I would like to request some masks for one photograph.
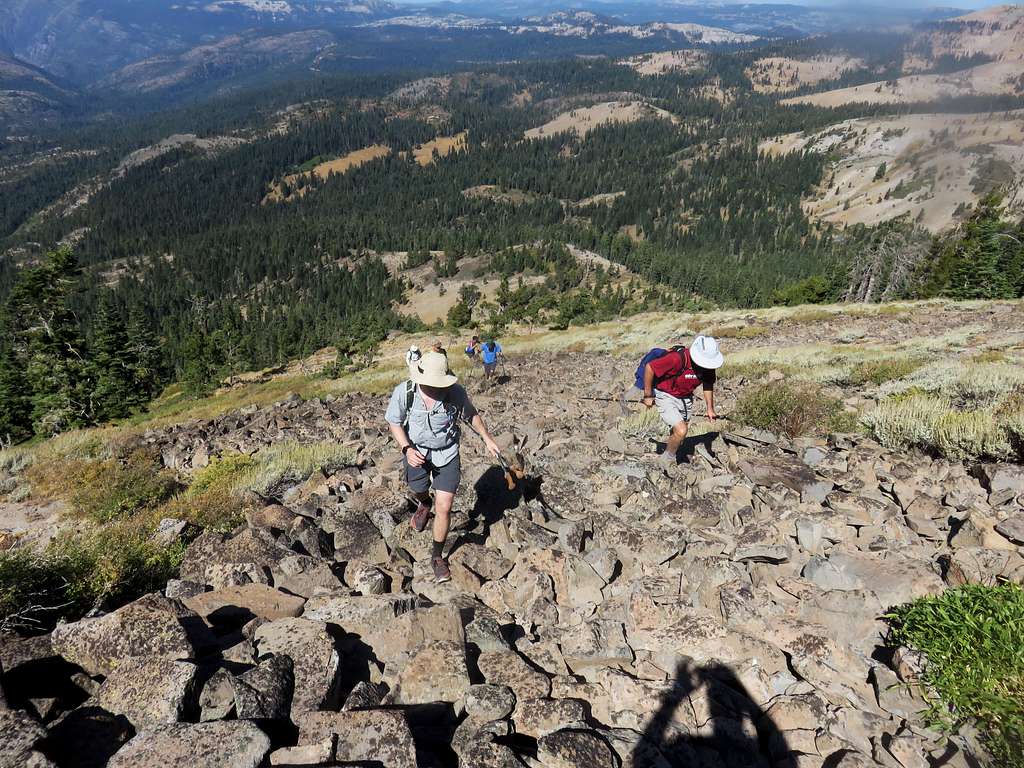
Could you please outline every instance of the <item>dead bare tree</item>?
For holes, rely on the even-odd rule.
[[[887,232],[864,252],[863,256],[852,265],[850,281],[843,300],[847,302],[867,303],[877,301],[887,301],[898,297],[915,269],[927,253],[929,242],[927,234],[919,230],[908,232],[894,229]]]

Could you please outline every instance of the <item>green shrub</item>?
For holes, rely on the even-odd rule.
[[[743,424],[793,437],[811,433],[819,433],[828,430],[832,421],[837,418],[841,410],[840,402],[823,394],[815,387],[808,385],[793,385],[781,382],[760,386],[741,395],[737,402],[733,418]]]
[[[47,498],[66,500],[74,513],[100,524],[126,518],[140,511],[153,508],[172,496],[177,486],[173,474],[161,468],[158,458],[146,451],[135,450],[123,458],[91,459],[39,460],[25,472],[34,493]]]
[[[55,540],[42,554],[23,548],[0,553],[0,629],[49,629],[59,620],[76,620],[94,607],[113,608],[151,591],[162,590],[167,580],[177,574],[184,551],[183,542],[166,548],[157,545],[148,538],[153,526],[134,521],[98,527],[87,532],[64,536]]]
[[[885,358],[883,359],[863,361],[855,366],[849,375],[846,383],[856,386],[864,385],[869,383],[879,385],[891,381],[901,379],[911,374],[923,365],[922,361],[909,358]]]
[[[53,553],[40,554],[27,549],[14,549],[0,553],[0,631],[47,628],[66,616],[77,616],[89,609],[86,605],[75,602],[69,595],[69,585],[81,582],[88,569],[81,563]]]
[[[240,489],[244,486],[247,473],[259,465],[256,459],[244,454],[228,454],[222,457],[212,459],[207,466],[196,471],[188,488],[159,508],[160,517],[171,517],[185,520],[201,527],[223,532],[232,530],[243,522],[245,510],[250,503]]]
[[[892,627],[888,641],[892,647],[905,646],[921,652],[927,657],[922,680],[930,705],[925,715],[931,725],[948,730],[968,721],[977,724],[994,759],[993,764],[1006,768],[1021,768],[1024,764],[1024,591],[1016,584],[995,586],[968,585],[946,591],[942,596],[922,598],[899,608],[887,617]]]

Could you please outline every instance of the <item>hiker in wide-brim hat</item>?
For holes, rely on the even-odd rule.
[[[409,366],[410,378],[396,387],[391,396],[385,416],[392,434],[402,451],[406,482],[418,504],[410,523],[417,532],[423,531],[430,517],[434,515],[432,562],[435,577],[439,582],[450,580],[450,570],[443,551],[449,529],[451,508],[461,480],[460,440],[462,420],[468,421],[483,439],[488,451],[497,457],[500,450],[458,379],[449,369],[447,356],[436,352],[427,352]],[[432,510],[430,489],[434,492]]]
[[[643,404],[648,408],[656,406],[663,420],[671,429],[664,453],[661,458],[664,463],[674,465],[677,461],[678,450],[687,434],[692,411],[694,391],[700,386],[706,406],[707,419],[716,420],[714,401],[714,387],[716,380],[716,371],[725,362],[718,343],[713,337],[698,335],[688,347],[676,346],[649,360],[643,368]]]

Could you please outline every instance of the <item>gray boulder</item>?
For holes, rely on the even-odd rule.
[[[179,722],[194,702],[197,668],[193,663],[157,658],[143,658],[133,657],[122,659],[106,678],[97,695],[98,704],[113,714],[123,714],[138,730],[158,724]]]
[[[596,768],[596,766],[614,766],[616,761],[607,742],[591,731],[575,730],[562,730],[545,736],[538,740],[538,759],[545,768]]]
[[[262,765],[270,749],[270,740],[256,725],[247,721],[233,721],[192,724],[181,723],[161,725],[140,732],[111,758],[107,768],[152,768],[156,766],[186,766],[190,768],[257,768]]]
[[[26,713],[16,710],[0,709],[0,763],[0,768],[20,768],[25,762],[36,743],[46,736],[46,729]]]
[[[340,656],[333,637],[328,633],[326,624],[302,618],[286,618],[260,625],[256,630],[254,640],[260,655],[272,654],[290,657],[293,664],[294,692],[291,707],[292,713],[336,706],[339,692],[340,676]]]
[[[352,762],[373,762],[385,765],[389,768],[416,768],[416,753],[411,731],[401,712],[392,710],[362,710],[341,712],[304,712],[293,718],[299,730],[298,745],[321,743],[333,737],[337,739],[336,761],[341,763]]]
[[[236,677],[231,678],[236,716],[240,719],[250,719],[283,720],[288,718],[294,689],[293,663],[291,658],[285,655],[275,655],[264,660],[256,667]]]
[[[108,675],[123,659],[136,658],[179,660],[194,658],[196,654],[195,642],[200,645],[212,644],[212,636],[197,616],[176,601],[152,593],[101,617],[83,619],[77,622],[57,626],[51,635],[54,651],[67,660],[81,667],[91,675]]]

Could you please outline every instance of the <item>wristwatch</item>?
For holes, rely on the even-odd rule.
[[[403,456],[405,455],[407,451],[414,447],[410,444],[411,445],[406,445],[402,447],[401,451]]]

